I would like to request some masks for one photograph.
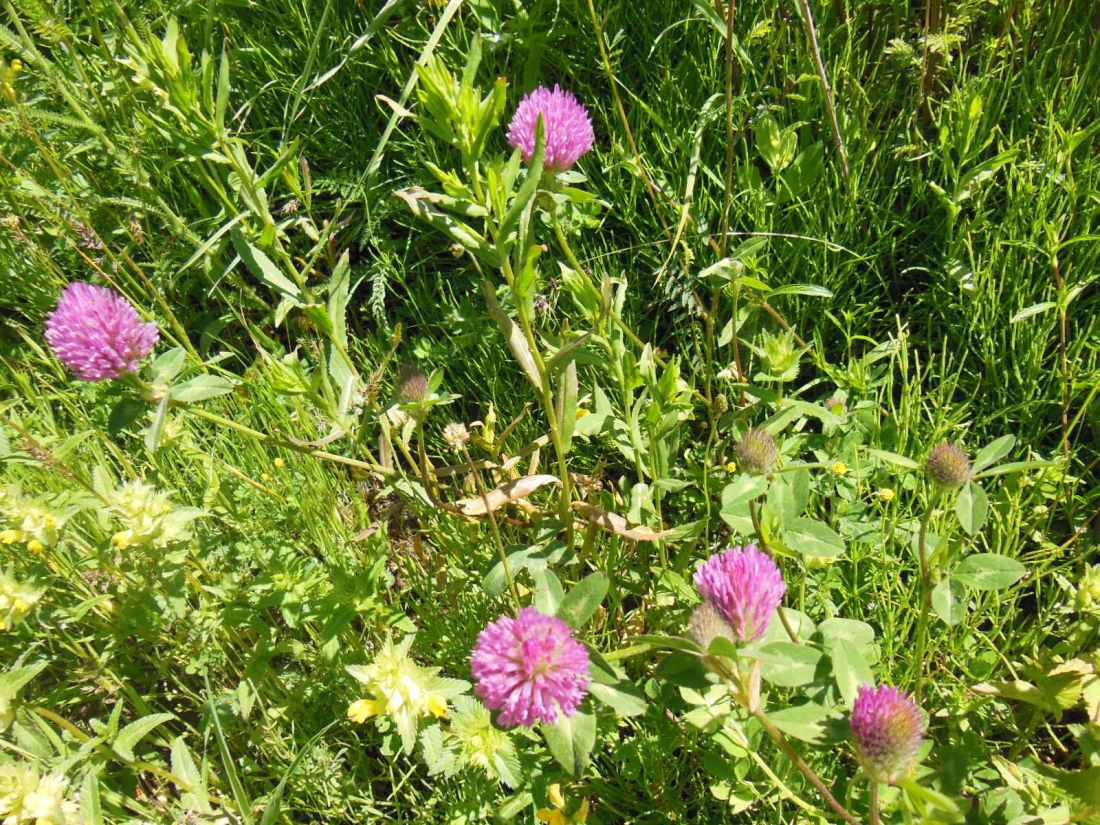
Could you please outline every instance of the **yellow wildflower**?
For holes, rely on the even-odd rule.
[[[286,465],[285,460],[281,457],[276,457],[273,462],[275,468],[279,469],[283,469]]]
[[[838,476],[843,476],[849,472],[849,468],[847,464],[841,461],[836,461],[831,467],[831,471]]]
[[[895,499],[896,495],[895,491],[891,488],[882,488],[877,491],[877,495],[880,500],[886,503],[892,502]]]
[[[735,461],[726,462],[725,469],[728,474],[733,474],[737,472],[737,465]]]
[[[414,638],[410,635],[396,645],[388,638],[373,661],[367,666],[347,666],[347,671],[367,688],[371,697],[357,700],[350,705],[347,712],[348,718],[360,724],[375,716],[386,716],[393,720],[401,736],[405,752],[411,752],[414,746],[420,718],[427,715],[440,718],[448,714],[447,700],[464,692],[469,686],[467,682],[440,677],[438,668],[420,666],[407,654]]]
[[[572,825],[576,823],[586,823],[589,815],[589,803],[587,799],[583,799],[575,811],[570,814],[566,814],[566,802],[559,784],[555,783],[548,787],[548,799],[553,807],[540,809],[537,813],[538,820],[552,825]]]
[[[8,572],[0,570],[0,631],[7,630],[18,624],[30,611],[33,606],[42,597],[42,592],[19,582]]]

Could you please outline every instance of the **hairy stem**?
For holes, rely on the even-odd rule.
[[[920,698],[925,668],[924,663],[931,599],[930,567],[927,546],[928,533],[931,517],[939,498],[938,489],[932,496],[921,522],[918,543],[920,566],[920,602],[917,631],[915,664],[916,672],[914,691],[914,699],[919,702]]]

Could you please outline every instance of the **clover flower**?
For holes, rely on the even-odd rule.
[[[850,723],[855,738],[858,757],[870,777],[875,781],[894,784],[905,778],[915,765],[924,733],[924,722],[920,709],[907,694],[891,686],[862,685],[859,689],[852,711]]]
[[[444,427],[442,435],[444,440],[453,450],[458,451],[465,447],[471,437],[468,429],[465,424],[457,422],[450,422]]]
[[[399,400],[406,403],[416,403],[426,399],[430,391],[427,377],[414,364],[404,363],[399,366],[396,379],[396,393]]]
[[[79,379],[92,382],[117,378],[123,374],[136,372],[141,361],[153,350],[160,334],[155,323],[144,323],[132,305],[111,289],[83,282],[73,282],[63,291],[57,307],[47,318],[45,337],[56,355]]]
[[[780,604],[786,590],[782,575],[774,561],[752,544],[742,547],[735,547],[711,556],[695,573],[694,581],[704,599],[713,606],[734,631],[735,639],[748,644],[762,637],[767,629],[772,615]]]
[[[585,108],[574,95],[555,85],[552,90],[544,86],[538,87],[522,99],[509,126],[507,138],[510,145],[521,151],[525,161],[530,162],[535,152],[537,123],[542,114],[545,132],[544,169],[551,172],[569,170],[578,159],[592,148],[594,136],[590,118]]]
[[[926,465],[927,472],[939,486],[945,489],[955,489],[961,487],[970,480],[971,472],[969,457],[963,449],[954,443],[942,442],[933,449],[928,458]]]
[[[525,607],[516,618],[503,616],[483,629],[472,652],[471,667],[476,680],[476,692],[490,709],[500,711],[499,722],[505,726],[532,726],[538,722],[554,723],[561,714],[569,718],[576,713],[587,692],[589,680],[589,658],[586,648],[574,638],[572,629],[563,621],[543,614],[533,607]]]
[[[18,581],[7,571],[0,569],[0,631],[5,631],[13,628],[23,620],[42,596],[42,592]]]
[[[0,766],[0,821],[5,825],[77,825],[82,822],[78,804],[66,798],[68,782],[63,773],[57,772],[41,777],[33,767],[22,763],[13,763]]]
[[[438,676],[440,668],[420,666],[408,654],[414,638],[411,634],[396,645],[388,638],[370,664],[346,667],[347,672],[366,687],[370,697],[355,701],[348,707],[348,719],[361,724],[374,717],[389,717],[396,725],[406,752],[411,752],[414,746],[420,718],[427,715],[439,718],[447,715],[447,700],[464,692],[470,686],[467,682]]]
[[[24,812],[24,801],[28,795],[32,793],[38,784],[38,775],[35,769],[29,765],[21,762],[0,764],[0,823],[18,823],[26,819]]]
[[[750,429],[742,437],[734,447],[734,451],[740,465],[747,472],[753,474],[767,474],[774,466],[777,454],[777,446],[774,438],[764,429]]]

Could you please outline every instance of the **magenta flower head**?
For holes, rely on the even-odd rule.
[[[522,99],[510,124],[507,137],[510,145],[521,150],[524,160],[529,162],[534,155],[536,144],[536,133],[539,114],[543,116],[546,139],[544,169],[554,172],[570,169],[579,158],[592,148],[594,136],[590,118],[585,108],[574,95],[555,85],[553,90],[541,85]]]
[[[920,710],[913,700],[904,692],[886,685],[879,686],[863,685],[859,689],[851,715],[851,725],[859,758],[869,776],[876,781],[894,784],[906,777],[915,764],[924,733],[924,721]]]
[[[523,725],[529,727],[538,722],[555,723],[560,712],[568,717],[574,714],[586,695],[589,679],[589,658],[585,647],[574,638],[572,629],[562,620],[542,614],[532,606],[521,610],[516,618],[505,616],[487,625],[480,634],[472,654],[472,671],[476,681],[476,693],[490,709],[500,711],[499,722],[505,726]]]
[[[744,547],[735,547],[710,557],[696,572],[694,578],[697,587],[706,601],[713,605],[734,631],[738,640],[747,644],[762,637],[770,622],[772,615],[781,602],[786,590],[782,575],[774,561],[751,544]]]
[[[82,282],[75,282],[68,285],[62,293],[57,307],[47,318],[45,337],[58,358],[81,380],[92,382],[115,378],[137,370],[141,360],[151,352],[160,336],[155,323],[143,323],[135,309],[121,296],[111,289]]]

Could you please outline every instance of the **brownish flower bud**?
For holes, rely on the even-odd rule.
[[[774,466],[777,454],[777,446],[774,438],[766,431],[762,429],[752,429],[747,431],[737,444],[734,449],[738,462],[742,469],[749,473],[756,474],[764,474],[769,472]]]
[[[948,442],[941,442],[932,451],[927,460],[926,469],[931,478],[940,486],[946,489],[955,489],[961,487],[970,480],[971,474],[970,461],[966,452],[956,444]]]

